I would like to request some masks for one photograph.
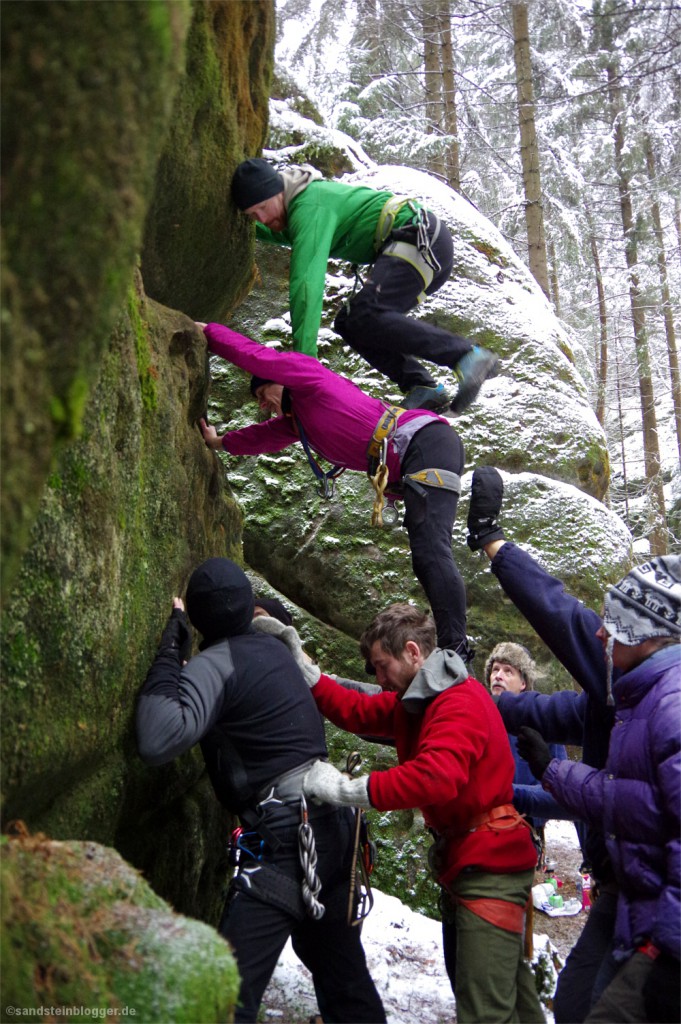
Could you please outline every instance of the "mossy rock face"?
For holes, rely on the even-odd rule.
[[[236,964],[227,943],[209,926],[177,915],[115,851],[92,842],[56,842],[38,836],[2,840],[2,1006],[70,1008],[70,1020],[83,1021],[116,1017],[159,1024],[208,1024],[231,1021],[239,984]]]
[[[88,392],[99,371],[99,361],[131,280],[157,164],[170,118],[190,15],[189,0],[160,0],[154,3],[114,3],[29,2],[3,4],[2,39],[3,206],[2,371],[3,440],[2,539],[3,594],[7,593],[30,529],[55,447],[80,435]]]
[[[241,515],[225,489],[223,476],[202,440],[195,421],[205,408],[207,381],[205,340],[189,320],[146,299],[139,284],[129,292],[127,313],[118,322],[84,413],[81,438],[62,453],[49,480],[15,586],[6,604],[2,628],[4,816],[24,819],[31,830],[44,830],[56,838],[89,838],[131,849],[163,895],[188,908],[201,886],[184,885],[167,866],[166,846],[176,845],[175,860],[194,858],[197,873],[209,864],[201,911],[214,916],[222,897],[223,875],[210,880],[224,849],[225,816],[214,799],[200,789],[201,757],[192,753],[165,769],[144,769],[136,755],[132,727],[135,697],[150,664],[174,594],[183,592],[192,569],[205,558],[220,554],[240,559]],[[205,836],[197,845],[198,821]],[[163,806],[164,815],[148,813]]]
[[[259,152],[266,136],[273,57],[275,12],[273,0],[233,0],[227,3],[198,2],[193,5],[193,18],[186,45],[185,65],[165,148],[159,162],[154,197],[146,220],[142,258],[142,271],[148,295],[167,305],[181,309],[197,320],[221,319],[233,308],[252,280],[253,226],[236,211],[230,196],[231,177],[238,162]]]

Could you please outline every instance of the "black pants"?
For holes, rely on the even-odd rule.
[[[336,317],[334,327],[344,340],[375,368],[392,380],[405,392],[418,385],[434,386],[435,382],[431,375],[419,362],[416,356],[452,369],[463,355],[473,347],[471,341],[420,319],[406,317],[406,313],[417,305],[417,298],[423,290],[424,282],[418,271],[401,258],[379,255],[364,286],[352,299],[347,309],[345,304]],[[441,266],[427,290],[427,294],[433,294],[448,280],[453,265],[453,245],[451,236],[443,223],[432,250]],[[436,219],[429,213],[431,232]]]
[[[288,911],[237,886],[228,899],[219,930],[233,947],[241,978],[239,1001],[234,1018],[235,1022],[255,1022],[263,995],[287,939],[291,935],[294,952],[312,974],[319,1010],[325,1024],[383,1024],[386,1019],[382,1003],[368,971],[359,928],[346,925],[350,862],[354,831],[354,818],[349,808],[339,808],[312,820],[318,858],[317,870],[322,883],[320,898],[327,909],[320,921]],[[282,844],[275,854],[266,855],[266,859],[299,884],[302,877],[297,841],[296,826],[274,830]]]
[[[595,901],[590,910],[584,927],[577,942],[568,956],[565,965],[559,975],[554,1001],[554,1017],[557,1024],[583,1024],[591,1008],[612,979],[614,971],[610,960],[615,922],[617,902],[617,893],[603,892]]]
[[[413,569],[426,594],[436,625],[438,646],[455,649],[466,637],[466,597],[465,586],[454,559],[452,548],[452,531],[458,503],[458,495],[451,491],[431,486],[415,488],[407,484],[404,489],[405,516],[404,524],[409,536]],[[414,473],[426,467],[449,470],[460,475],[463,469],[464,451],[461,439],[451,426],[439,419],[416,432],[408,447],[401,465],[403,474]]]

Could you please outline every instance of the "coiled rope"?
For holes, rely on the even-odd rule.
[[[309,822],[305,796],[301,793],[301,823],[298,830],[298,836],[300,859],[304,875],[301,886],[303,899],[308,913],[314,920],[320,920],[325,912],[325,908],[318,898],[322,885],[316,871],[317,865],[317,854],[313,830]]]

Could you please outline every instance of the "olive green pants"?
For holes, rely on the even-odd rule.
[[[545,1019],[537,993],[533,973],[523,957],[523,936],[491,924],[464,906],[457,905],[453,923],[443,925],[448,971],[456,999],[457,1024],[544,1024]],[[463,873],[448,886],[453,896],[465,899],[488,898],[502,899],[523,907],[527,901],[534,875],[534,870],[501,875],[476,872]]]

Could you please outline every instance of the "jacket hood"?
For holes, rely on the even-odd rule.
[[[289,203],[307,187],[312,181],[323,180],[323,174],[309,164],[304,165],[293,165],[286,168],[280,172],[280,176],[283,180],[284,184],[284,199],[286,208],[288,209]]]
[[[681,644],[672,644],[655,652],[638,665],[619,677],[613,685],[612,690],[616,705],[621,706],[631,706],[640,702],[649,690],[668,674],[673,674],[678,680],[681,669]]]
[[[227,558],[212,558],[201,564],[193,573],[188,584],[186,596],[187,613],[193,625],[208,642],[245,633],[249,630],[253,618],[254,601],[251,583],[241,568]]]
[[[401,702],[405,710],[412,714],[421,713],[429,701],[446,690],[465,681],[469,674],[464,663],[458,654],[451,650],[436,648],[426,660],[405,692]]]

